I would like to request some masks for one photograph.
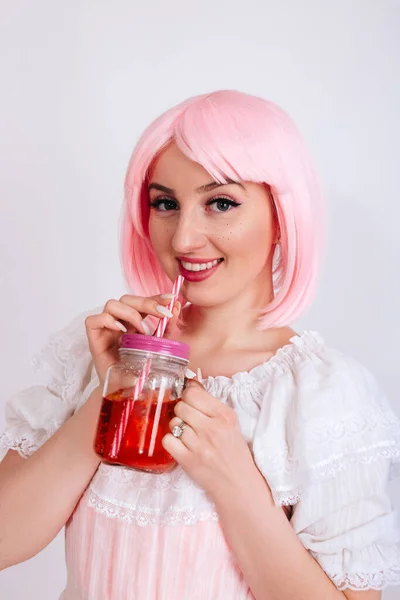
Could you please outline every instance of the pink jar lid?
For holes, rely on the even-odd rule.
[[[190,349],[189,345],[172,340],[153,336],[137,334],[124,334],[121,339],[120,349],[125,349],[124,348],[167,355],[188,361]]]

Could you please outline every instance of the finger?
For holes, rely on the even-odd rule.
[[[162,440],[162,444],[164,448],[179,464],[183,465],[189,461],[191,454],[191,452],[188,447],[178,439],[174,437],[170,432],[164,436]]]
[[[175,301],[174,305],[172,309],[173,317],[169,319],[166,330],[166,334],[167,336],[169,332],[174,330],[178,321],[180,315],[181,309],[181,304],[179,301]]]
[[[106,304],[104,308],[103,313],[111,315],[115,320],[122,321],[123,325],[129,324],[133,326],[136,330],[143,334],[148,333],[144,325],[143,327],[143,319],[141,315],[138,311],[131,307],[116,300],[109,300]]]
[[[178,319],[180,315],[182,306],[181,307],[181,303],[179,301],[175,301],[175,302],[172,309],[173,316],[170,320],[169,322],[171,323],[175,323]]]
[[[127,328],[123,324],[116,320],[111,314],[107,313],[103,313],[96,315],[92,315],[86,318],[85,322],[86,330],[94,331],[104,329],[108,329],[116,332],[123,333],[127,333]]]
[[[129,295],[122,296],[119,301],[124,304],[138,311],[141,315],[143,317],[150,315],[160,318],[166,317],[170,318],[174,317],[168,307],[171,302],[175,297],[173,294],[163,294],[147,298]]]
[[[195,431],[186,423],[185,424],[182,435],[178,438],[190,451],[195,451],[198,446],[199,439]],[[174,417],[170,422],[169,426],[171,433],[174,427],[182,424],[182,419],[178,418],[179,417]]]
[[[194,377],[188,378],[188,381],[186,387],[192,387],[195,389],[200,389],[205,390],[205,388],[203,384],[198,378],[199,377],[198,373],[193,375],[195,376]],[[200,370],[201,369],[196,370],[199,372]]]
[[[209,394],[200,383],[193,380],[189,380],[186,385],[186,387],[182,395],[182,399],[186,405],[187,405],[209,417],[214,417],[219,415],[224,406],[220,401]]]
[[[198,434],[203,428],[207,427],[208,421],[210,417],[207,417],[204,413],[182,401],[179,401],[175,406],[174,412],[177,417],[182,420],[186,423]]]
[[[157,326],[158,320],[153,317],[148,315],[148,316],[143,319],[142,324],[143,328],[145,329],[146,335],[152,336],[155,332]]]
[[[130,324],[141,333],[148,335],[151,333],[151,326],[149,327],[147,322],[144,323],[143,317],[147,318],[150,315],[160,318],[172,314],[167,307],[159,303],[161,302],[168,303],[168,297],[172,295],[166,294],[167,298],[163,299],[159,296],[152,298],[144,298],[126,295],[119,300],[112,299],[107,302],[104,308],[103,312],[107,312],[118,318],[125,324]]]

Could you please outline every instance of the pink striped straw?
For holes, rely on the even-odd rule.
[[[138,398],[141,394],[143,390],[145,382],[149,374],[151,367],[151,359],[147,358],[140,374],[135,385],[134,396],[134,401],[138,399]]]
[[[158,428],[164,396],[167,388],[168,380],[165,378],[163,378],[159,390],[156,410],[153,423],[148,453],[148,457],[152,457],[154,453],[155,443],[158,432]]]
[[[154,335],[157,337],[163,337],[168,323],[169,321],[169,317],[163,317],[160,321],[157,327],[156,331]],[[179,275],[174,282],[172,290],[172,294],[178,296],[184,280],[183,276]],[[173,298],[170,303],[168,307],[171,312],[173,308],[177,298]]]
[[[129,418],[132,411],[132,403],[127,402],[124,406],[119,425],[115,432],[115,434],[112,443],[112,456],[116,457],[119,452],[121,448],[121,444],[123,440],[127,427]]]
[[[151,359],[148,358],[145,363],[141,373],[136,384],[135,389],[134,400],[136,400],[140,395],[142,393],[145,382],[149,374],[151,366]],[[154,336],[159,337],[163,337],[168,323],[169,321],[169,317],[165,317],[160,320],[155,333]],[[183,283],[184,279],[180,274],[176,279],[173,285],[172,292],[175,296],[179,295],[181,287]],[[177,298],[173,298],[170,303],[168,307],[171,312],[173,308]]]
[[[151,367],[151,363],[150,359],[146,359],[146,361],[135,385],[134,400],[137,400],[140,395],[141,394],[146,380],[149,374],[150,369]]]

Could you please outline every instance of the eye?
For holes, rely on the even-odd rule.
[[[241,204],[229,198],[221,197],[217,197],[219,198],[214,198],[208,201],[207,204],[208,207],[213,207],[210,209],[214,212],[220,212],[220,213],[229,211],[233,208],[240,206]]]
[[[150,202],[150,207],[160,212],[169,212],[178,210],[178,205],[176,201],[170,198],[158,198]]]

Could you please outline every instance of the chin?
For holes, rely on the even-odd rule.
[[[183,285],[182,293],[185,299],[191,304],[198,307],[205,308],[213,307],[229,301],[230,297],[221,293],[221,287],[213,286],[213,289],[202,289],[200,284],[196,284],[185,282]]]

